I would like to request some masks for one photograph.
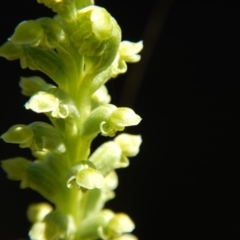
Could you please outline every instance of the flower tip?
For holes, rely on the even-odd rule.
[[[140,123],[142,119],[139,115],[136,115],[135,118],[136,125]]]

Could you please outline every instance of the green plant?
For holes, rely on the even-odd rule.
[[[92,154],[90,148],[92,142],[99,134],[113,138],[118,131],[122,131],[128,126],[137,125],[141,119],[133,110],[125,107],[118,108],[110,103],[110,97],[104,84],[110,79],[127,71],[126,62],[136,62],[140,60],[139,52],[142,48],[142,42],[134,43],[126,41],[121,41],[121,30],[116,21],[105,9],[97,6],[90,0],[37,0],[51,9],[57,14],[52,18],[45,17],[22,22],[17,26],[14,33],[5,44],[0,47],[0,55],[9,60],[19,59],[22,68],[28,68],[41,71],[53,80],[56,85],[48,83],[40,77],[22,77],[20,83],[22,94],[31,97],[24,107],[38,113],[45,113],[51,123],[35,122],[27,125],[19,124],[13,126],[1,136],[5,142],[18,144],[22,148],[29,148],[35,160],[18,157],[2,161],[2,167],[6,172],[9,179],[21,181],[21,188],[30,188],[36,191],[46,198],[51,204],[47,203],[31,204],[27,212],[28,217],[32,224],[29,235],[32,240],[87,240],[94,239],[117,240],[133,240],[137,238],[129,233],[134,229],[134,224],[127,214],[114,212],[104,208],[105,203],[114,197],[114,191],[118,183],[115,169],[127,167],[129,163],[128,157],[133,157],[138,153],[141,140],[140,135],[120,134],[112,140],[100,145]]]

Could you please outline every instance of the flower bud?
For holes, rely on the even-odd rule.
[[[41,87],[45,85],[46,83],[41,77],[35,76],[31,76],[33,77],[21,77],[19,84],[22,90],[22,94],[26,96],[31,96],[36,93],[41,89]]]
[[[27,216],[29,220],[29,221],[33,223],[42,221],[48,213],[49,214],[53,209],[53,208],[50,204],[46,203],[42,203],[31,204],[28,208],[27,212]]]
[[[123,133],[123,134],[118,135],[114,140],[120,147],[122,151],[122,154],[128,157],[132,157],[137,155],[139,151],[139,148],[142,142],[141,136],[139,135],[132,135]]]
[[[103,85],[91,96],[92,102],[92,109],[94,109],[99,106],[105,104],[107,104],[111,101],[111,97],[108,93],[108,91],[105,85]]]
[[[123,213],[117,213],[108,218],[108,222],[105,226],[103,225],[99,226],[98,231],[100,237],[107,240],[114,239],[120,237],[122,234],[130,232],[134,230],[135,226],[133,222],[127,214]]]
[[[40,42],[44,33],[44,30],[39,22],[34,20],[29,20],[31,21],[24,21],[19,24],[16,28],[14,34],[8,39],[12,42],[16,44],[21,45],[28,44],[32,46],[36,46],[39,45]]]
[[[31,127],[24,125],[20,124],[12,126],[6,133],[4,133],[1,137],[5,142],[10,143],[15,143],[20,144],[20,147],[23,148],[28,147],[32,144],[33,136],[34,138],[34,133]]]

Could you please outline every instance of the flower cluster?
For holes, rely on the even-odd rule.
[[[38,2],[53,10],[57,14],[52,18],[45,17],[35,20],[23,21],[16,28],[12,36],[0,48],[0,55],[9,60],[20,60],[21,67],[41,71],[53,80],[54,84],[50,84],[38,76],[22,77],[19,84],[23,95],[30,97],[25,105],[25,109],[44,114],[49,118],[50,123],[36,122],[27,125],[23,124],[17,124],[11,127],[1,137],[5,142],[18,144],[22,148],[29,148],[33,156],[33,160],[20,157],[14,157],[2,161],[2,167],[10,180],[20,181],[20,188],[30,188],[36,191],[46,198],[49,203],[41,203],[30,205],[27,214],[32,226],[28,236],[33,240],[92,240],[96,239],[109,240],[137,240],[135,236],[129,233],[134,230],[134,223],[127,214],[114,212],[104,208],[106,202],[115,197],[114,191],[118,184],[116,169],[128,167],[129,163],[129,158],[137,155],[142,141],[141,136],[122,133],[116,136],[119,131],[124,131],[126,127],[137,125],[142,118],[131,109],[126,107],[118,107],[110,103],[111,99],[105,84],[108,80],[126,71],[128,62],[136,62],[140,60],[139,54],[143,46],[142,42],[134,43],[126,41],[121,41],[121,30],[116,21],[104,8],[94,5],[93,0],[38,0]],[[100,145],[95,151],[91,153],[91,142],[99,135],[115,138]]]

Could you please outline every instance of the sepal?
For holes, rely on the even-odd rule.
[[[19,84],[20,88],[21,86],[21,91],[23,95],[27,96],[31,96],[41,90],[46,90],[50,88],[55,88],[55,86],[51,84],[47,84],[45,81],[45,80],[38,76],[32,76],[30,77],[21,77]]]
[[[7,177],[11,180],[21,181],[21,187],[23,187],[26,185],[27,179],[28,170],[30,166],[31,162],[31,161],[24,159],[26,158],[19,157],[15,157],[17,158],[6,159],[8,160],[3,160],[1,163],[3,170],[7,173]]]
[[[16,60],[20,58],[24,53],[24,50],[22,46],[20,46],[8,41],[9,42],[4,43],[0,48],[0,56],[4,57],[8,60]]]

